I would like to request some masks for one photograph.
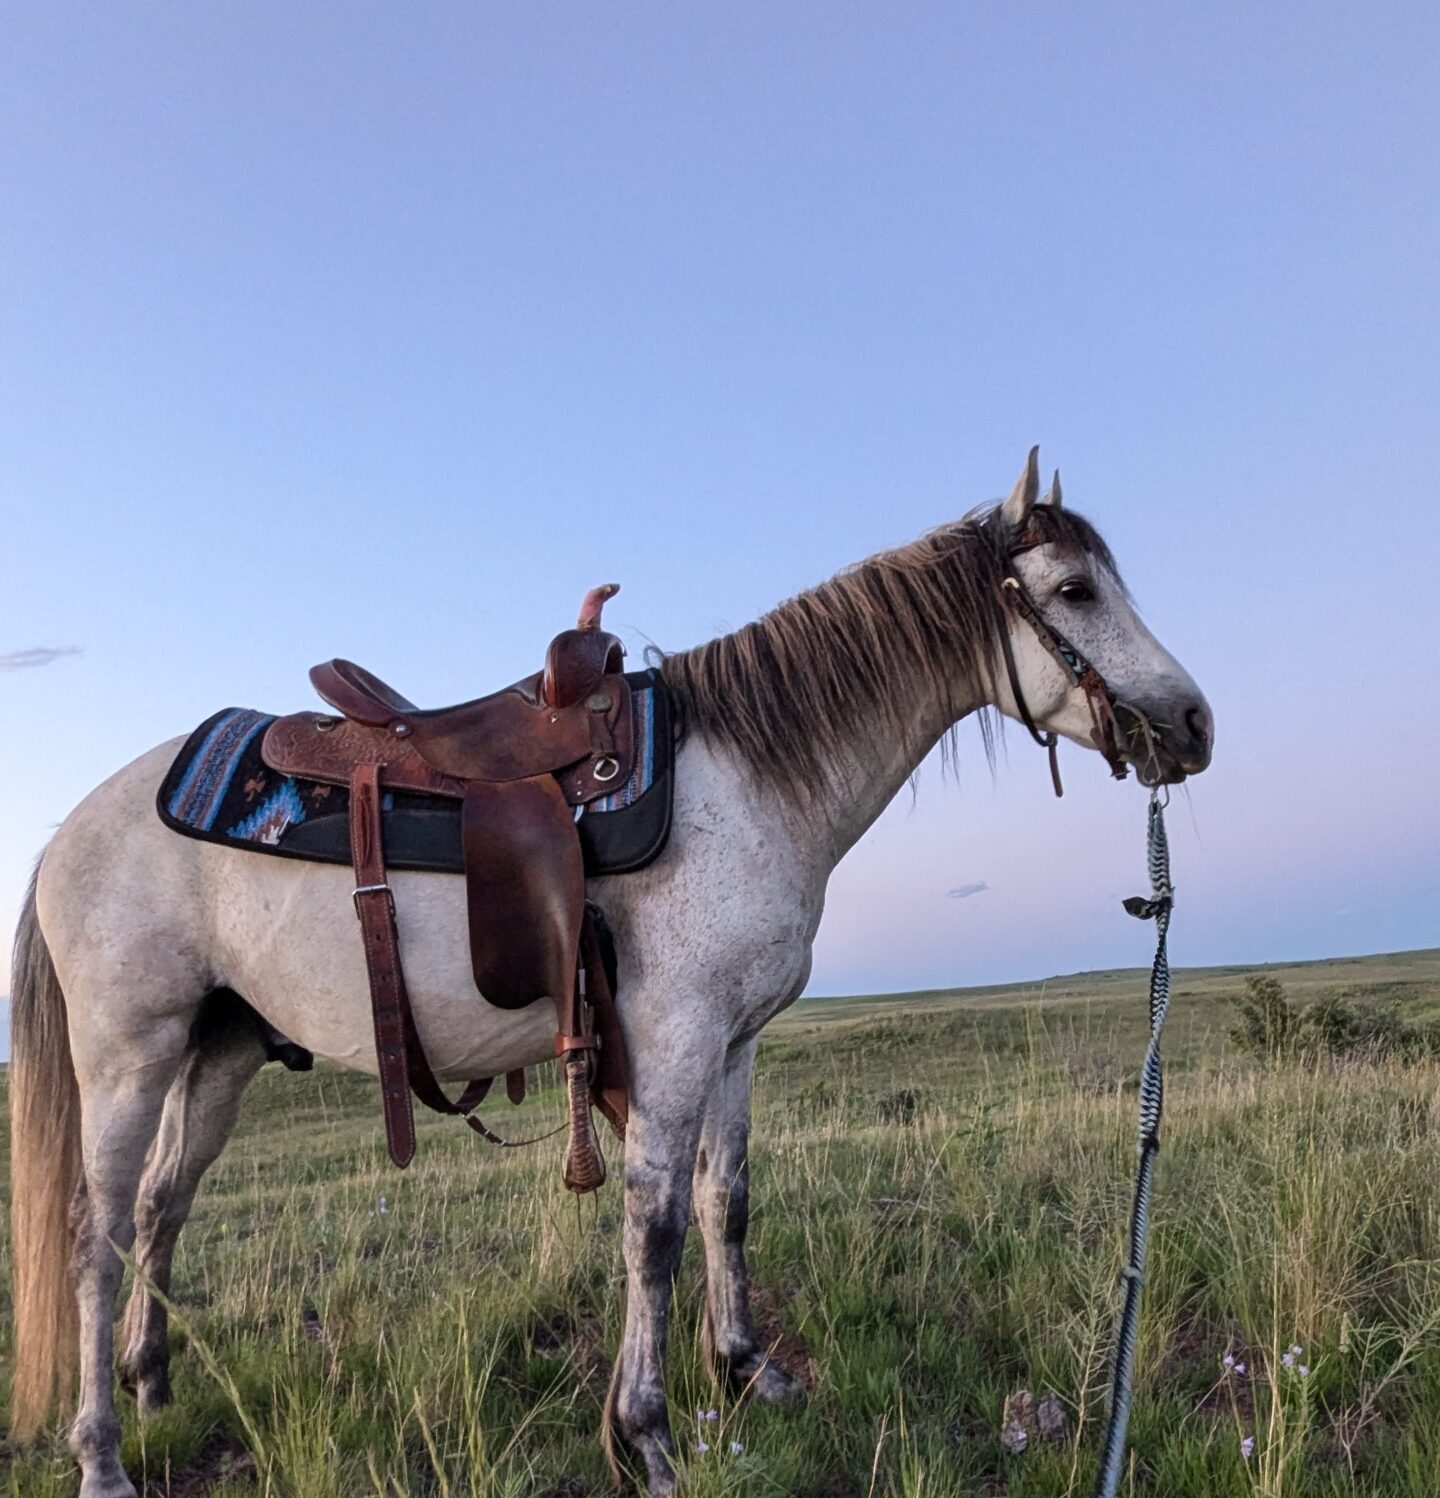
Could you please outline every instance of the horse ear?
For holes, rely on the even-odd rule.
[[[1022,529],[1039,496],[1038,445],[1030,450],[1026,468],[1011,493],[1002,506],[1001,513],[1005,522],[1016,532]]]
[[[1039,502],[1043,504],[1050,505],[1058,509],[1062,506],[1062,497],[1060,476],[1058,468],[1054,474],[1051,486],[1047,493]]]

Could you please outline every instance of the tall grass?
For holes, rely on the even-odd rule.
[[[676,1433],[693,1498],[745,1495],[1056,1498],[1088,1491],[1100,1419],[1133,1154],[1133,1085],[1144,1006],[1129,992],[1076,1004],[958,1003],[812,1022],[803,1009],[762,1051],[753,1165],[751,1254],[761,1332],[814,1391],[795,1412],[738,1406],[716,1394],[703,1372],[699,1244],[687,1247],[673,1332],[671,1390]],[[577,1498],[610,1490],[596,1435],[624,1303],[617,1187],[579,1210],[558,1183],[558,1150],[488,1152],[440,1120],[424,1125],[417,1163],[402,1176],[385,1163],[371,1083],[325,1070],[310,1078],[264,1074],[252,1090],[237,1139],[207,1181],[176,1260],[175,1404],[142,1430],[126,1412],[124,1460],[155,1494],[233,1498]],[[1434,1497],[1440,1481],[1440,1067],[1379,1065],[1264,1072],[1226,1050],[1219,1010],[1179,995],[1127,1492],[1178,1498]],[[999,1440],[1006,1397],[1020,1388],[1058,1394],[1069,1427],[1014,1454]],[[23,1498],[70,1498],[74,1474],[60,1443],[0,1459],[0,1476]],[[8,1314],[0,1301],[0,1371],[7,1361]],[[525,1107],[559,1112],[554,1091]]]

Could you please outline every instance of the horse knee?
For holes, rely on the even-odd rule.
[[[647,1287],[667,1286],[677,1273],[688,1225],[689,1195],[686,1183],[667,1170],[627,1165],[625,1173],[625,1255],[630,1276]]]

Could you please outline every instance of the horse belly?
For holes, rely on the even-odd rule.
[[[353,875],[347,868],[215,850],[224,863],[215,869],[212,917],[218,952],[218,980],[238,992],[287,1037],[320,1056],[350,1068],[375,1073],[376,1064],[370,992],[359,927],[352,901]],[[392,871],[403,971],[422,1044],[436,1074],[446,1080],[494,1075],[553,1056],[554,1010],[547,1000],[513,1012],[487,1005],[476,989],[470,966],[464,884],[461,876]]]

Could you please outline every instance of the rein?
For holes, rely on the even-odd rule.
[[[1159,1043],[1171,996],[1167,939],[1174,894],[1170,879],[1168,843],[1163,814],[1168,795],[1162,800],[1158,787],[1151,792],[1147,828],[1147,862],[1152,891],[1150,898],[1130,897],[1123,902],[1127,914],[1156,922],[1157,946],[1150,977],[1149,1000],[1150,1035],[1141,1075],[1139,1091],[1138,1162],[1130,1220],[1126,1261],[1123,1269],[1124,1299],[1117,1329],[1108,1414],[1093,1498],[1114,1498],[1120,1479],[1133,1394],[1132,1376],[1147,1258],[1154,1161],[1159,1149],[1159,1135],[1163,1106],[1163,1081]]]

